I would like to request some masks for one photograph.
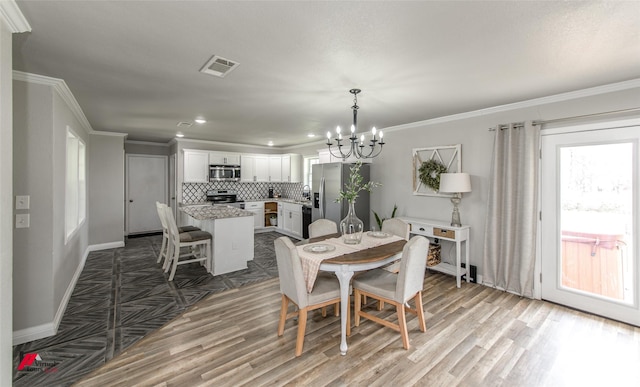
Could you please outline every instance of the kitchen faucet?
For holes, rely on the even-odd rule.
[[[303,198],[310,199],[310,195],[311,187],[308,185],[304,185],[302,191],[303,191],[302,194]]]

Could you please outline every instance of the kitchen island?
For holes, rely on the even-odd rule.
[[[199,228],[212,234],[213,238],[212,245],[212,267],[211,271],[213,275],[218,275],[246,269],[248,261],[253,260],[254,256],[254,224],[253,213],[238,208],[225,205],[209,205],[205,206],[184,206],[179,209],[186,215],[185,219],[188,224]]]

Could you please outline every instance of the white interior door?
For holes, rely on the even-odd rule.
[[[167,203],[167,156],[145,155],[139,155],[129,154],[127,157],[127,230],[128,234],[138,233],[153,232],[162,230],[161,224],[158,217],[156,206],[156,201]]]
[[[640,126],[624,126],[620,124],[594,125],[545,131],[542,133],[541,224],[541,295],[544,299],[589,312],[640,326],[638,250],[638,207],[640,203],[638,146],[640,141]]]

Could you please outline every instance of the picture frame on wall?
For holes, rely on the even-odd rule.
[[[452,197],[454,194],[444,194],[439,192],[424,182],[420,176],[420,168],[424,165],[427,167],[436,166],[433,168],[427,168],[427,171],[432,171],[429,175],[429,183],[432,183],[438,175],[438,170],[441,173],[456,173],[461,172],[461,144],[438,146],[422,148],[415,148],[412,150],[413,170],[413,195],[445,197]]]

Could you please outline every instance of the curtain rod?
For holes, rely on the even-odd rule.
[[[536,126],[546,124],[567,121],[578,119],[610,115],[631,112],[640,111],[640,107],[636,107],[632,108],[605,112],[595,113],[577,116],[565,117],[556,119],[546,120],[533,121],[532,125]],[[516,126],[519,127],[525,125],[522,123],[517,123]],[[495,128],[489,128],[489,131],[494,131],[497,129]],[[497,127],[503,126],[502,124]]]

